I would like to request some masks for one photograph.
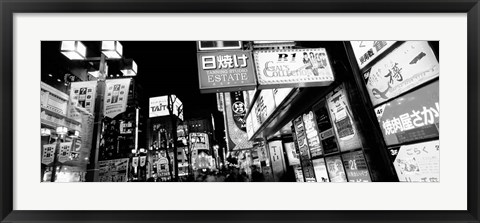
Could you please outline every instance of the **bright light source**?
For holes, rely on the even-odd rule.
[[[61,82],[61,79],[57,79],[58,82]]]
[[[61,53],[71,60],[84,60],[86,57],[86,47],[79,41],[62,41],[61,48]]]
[[[71,138],[78,138],[79,136],[79,131],[76,131],[75,129],[74,134],[70,135]]]
[[[98,71],[92,71],[87,73],[96,78],[98,78],[100,76],[100,72]]]
[[[68,128],[66,127],[61,126],[56,128],[56,133],[59,135],[63,135],[67,134],[68,130]]]
[[[41,136],[47,136],[51,135],[51,130],[46,128],[41,128]]]
[[[133,59],[127,59],[124,68],[120,71],[122,72],[124,76],[136,76],[137,74],[137,69],[138,69],[137,65]]]
[[[119,41],[102,41],[102,52],[107,58],[114,59],[120,59],[122,56],[123,52],[123,48]]]

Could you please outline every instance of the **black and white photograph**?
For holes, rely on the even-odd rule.
[[[440,62],[439,55],[440,41],[425,40],[311,41],[284,40],[188,41],[59,40],[55,41],[41,41],[40,126],[41,173],[39,179],[40,183],[117,182],[149,182],[154,183],[219,182],[266,183],[288,182],[321,183],[361,183],[390,182],[438,184],[441,180],[440,155]]]

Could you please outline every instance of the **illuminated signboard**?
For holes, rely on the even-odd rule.
[[[362,144],[359,130],[356,126],[355,122],[348,98],[347,97],[347,92],[344,85],[341,85],[333,91],[327,95],[327,103],[328,107],[339,146],[341,151],[345,151],[360,148],[362,147]]]
[[[389,149],[394,161],[393,163],[400,182],[440,182],[440,155],[439,140],[434,141],[426,142],[391,148]]]
[[[306,136],[310,152],[311,157],[315,157],[319,156],[323,154],[323,149],[321,144],[320,143],[320,139],[318,133],[317,125],[315,121],[315,117],[312,111],[309,112],[303,115],[303,120],[305,127]]]
[[[339,149],[332,124],[330,120],[327,108],[324,99],[316,105],[314,105],[313,110],[316,117],[316,123],[318,128],[320,141],[324,152],[326,154],[334,153],[339,151]]]
[[[237,150],[241,149],[252,148],[253,146],[252,142],[248,138],[246,128],[246,121],[244,116],[238,114],[240,111],[240,107],[235,105],[235,103],[241,100],[243,101],[243,94],[240,90],[236,92],[224,93],[225,110],[226,118],[226,125],[227,137],[229,145],[230,150]],[[236,117],[235,115],[240,115]],[[244,109],[244,107],[241,108]]]
[[[168,109],[168,96],[166,95],[164,96],[154,97],[149,99],[149,117],[151,118],[153,117],[166,116],[170,115]],[[179,98],[178,99],[175,95],[171,95],[171,100],[174,104],[173,109],[173,115],[175,115],[181,119],[182,121],[183,119],[183,114],[182,110],[183,105]]]
[[[296,118],[293,122],[296,138],[296,142],[299,149],[301,166],[302,166],[303,170],[303,174],[307,182],[315,182],[316,180],[313,165],[310,159],[309,149],[307,143],[306,135],[305,131],[305,127],[302,120],[302,119],[301,115],[300,117]]]
[[[254,51],[255,59],[255,63],[257,70],[259,89],[274,88],[302,87],[315,86],[327,86],[334,81],[333,71],[331,66],[325,48],[316,48],[314,49],[295,49],[273,50],[262,50]]]
[[[368,93],[374,106],[395,97],[419,85],[435,78],[439,76],[439,64],[432,50],[427,41],[407,41],[383,58],[364,73],[364,79]]]
[[[48,110],[61,115],[66,116],[67,114],[68,96],[64,93],[48,85],[43,82],[41,82],[41,108]]]
[[[129,91],[129,87],[132,79],[123,78],[121,79],[110,79],[105,81],[105,86],[104,109],[104,115],[110,118],[113,118],[119,114],[125,112],[127,107],[127,103]]]
[[[283,152],[282,141],[280,140],[275,140],[277,141],[272,141],[268,143],[269,150],[270,152],[270,156],[272,163],[272,167],[274,176],[276,181],[280,181],[280,179],[283,175],[285,171],[286,167]]]
[[[241,90],[253,90],[256,86],[255,69],[253,65],[251,51],[215,51],[213,52],[201,52],[197,54],[199,82],[199,88],[202,93],[219,92],[227,92]]]
[[[360,69],[364,68],[364,67],[381,54],[386,50],[392,46],[396,41],[350,41],[354,54]]]
[[[300,165],[299,155],[296,150],[295,146],[293,142],[289,142],[291,143],[284,143],[285,153],[286,151],[287,155],[289,166],[293,166]]]
[[[342,154],[343,161],[346,172],[348,177],[348,181],[351,182],[371,182],[371,180],[367,165],[367,161],[365,159],[362,151],[355,151],[348,153]]]
[[[129,158],[125,158],[121,159],[116,159],[110,160],[98,161],[99,169],[99,181],[102,182],[126,182],[128,173],[127,169],[129,165]]]
[[[329,182],[329,179],[327,171],[326,164],[323,158],[318,158],[320,159],[316,159],[312,160],[316,177],[318,183],[319,182]]]
[[[216,50],[241,49],[242,43],[241,41],[198,41],[198,44],[199,50],[203,51],[206,50]]]
[[[274,99],[273,91],[270,89],[266,89],[261,91],[255,102],[255,111],[256,117],[259,123],[262,124],[268,119],[275,109],[276,107]]]
[[[327,157],[325,158],[328,172],[331,182],[347,182],[347,180],[345,172],[342,161],[340,157],[341,156],[334,156],[332,157]]]
[[[440,117],[439,102],[439,81],[435,81],[435,82],[407,94],[387,103],[382,105],[375,109],[376,115],[385,140],[386,144],[390,145],[425,139],[439,137],[439,121]]]

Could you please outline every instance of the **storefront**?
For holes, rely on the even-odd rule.
[[[263,141],[274,181],[287,181],[291,180],[313,182],[439,181],[439,153],[438,132],[439,124],[438,69],[438,45],[424,41],[413,42],[365,41],[361,43],[362,49],[354,49],[358,42],[300,42],[292,49],[259,49],[253,51],[259,84],[257,90],[243,93],[248,96],[246,124],[248,137],[251,141]],[[298,55],[306,56],[303,59],[304,66],[296,65],[290,61]],[[308,78],[307,72],[311,72],[313,78]],[[329,68],[335,78],[330,78]],[[308,63],[304,60],[317,61]]]

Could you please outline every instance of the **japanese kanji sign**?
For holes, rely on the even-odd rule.
[[[367,162],[362,151],[356,151],[348,153],[342,154],[343,161],[346,172],[348,177],[348,181],[351,182],[371,182],[369,171],[367,166]]]
[[[84,81],[82,82],[73,82],[71,83],[69,112],[68,115],[71,118],[78,121],[81,121],[81,113],[76,110],[81,110],[89,114],[94,114],[95,101],[96,95],[97,81]]]
[[[315,86],[327,86],[334,81],[334,77],[332,68],[330,64],[326,50],[323,48],[316,48],[314,49],[296,49],[274,50],[262,50],[254,51],[255,59],[255,64],[257,69],[257,73],[259,85],[258,89],[277,88],[302,87]]]
[[[394,148],[390,148],[390,151],[395,158],[393,163],[400,182],[439,182],[440,178],[440,161],[439,140],[432,141],[408,145]]]
[[[359,68],[361,69],[363,68],[375,58],[379,56],[381,54],[387,49],[391,47],[396,41],[350,41],[350,43],[354,52]]]
[[[303,174],[307,182],[315,182],[316,180],[314,171],[313,164],[310,159],[311,157],[309,151],[309,149],[306,136],[305,127],[303,123],[302,116],[298,117],[293,122],[295,134],[296,142],[295,142],[299,149],[301,166],[302,166],[303,170]]]
[[[255,69],[253,65],[253,59],[250,51],[239,51],[228,51],[206,52],[202,52],[197,54],[199,78],[199,88],[202,93],[235,91],[242,90],[252,90],[256,87]]]
[[[329,182],[329,178],[328,175],[325,160],[322,158],[318,158],[320,159],[316,159],[312,160],[316,177],[317,182]]]
[[[328,172],[329,176],[331,182],[347,182],[347,178],[345,172],[342,161],[340,157],[341,156],[334,156],[330,157],[325,157]]]
[[[241,149],[252,148],[253,146],[251,141],[249,141],[246,130],[246,121],[245,116],[234,116],[241,112],[241,110],[246,108],[243,106],[242,108],[239,103],[235,106],[236,101],[231,101],[234,100],[241,98],[239,92],[231,92],[229,93],[224,93],[225,107],[226,124],[227,128],[226,127],[227,138],[230,150],[237,150]],[[241,97],[243,98],[243,94]],[[241,124],[239,125],[239,121]]]
[[[384,136],[385,141],[387,145],[390,145],[431,138],[439,136],[439,120],[440,116],[439,103],[439,80],[415,91],[398,98],[375,109],[378,121]]]
[[[367,90],[374,106],[393,98],[415,87],[439,76],[439,64],[432,50],[427,41],[407,41],[387,55],[369,69],[363,75]]]

